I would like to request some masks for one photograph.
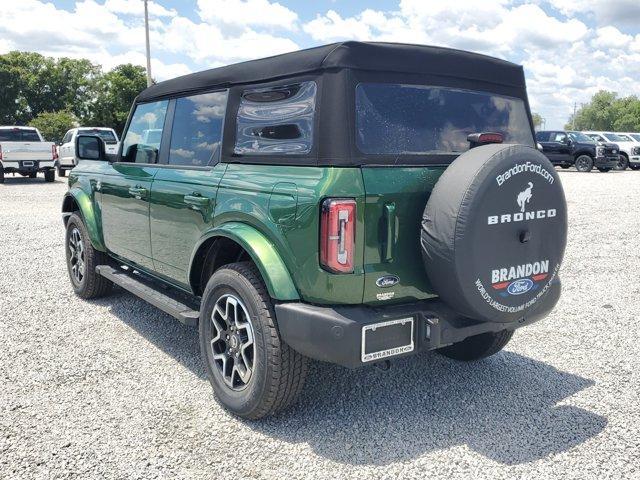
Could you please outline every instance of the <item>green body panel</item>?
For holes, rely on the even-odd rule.
[[[301,298],[308,302],[322,304],[357,304],[362,302],[363,285],[364,193],[361,170],[357,168],[346,168],[229,164],[219,185],[214,221],[215,225],[235,222],[251,225],[272,243],[291,275]],[[357,203],[355,273],[342,275],[330,274],[321,268],[319,262],[319,226],[320,204],[325,197],[342,197],[355,198]]]
[[[361,169],[366,192],[364,265],[365,275],[364,296],[362,300],[366,303],[388,303],[419,300],[435,296],[427,278],[423,264],[420,240],[420,227],[423,212],[432,189],[445,168],[431,167],[401,167],[371,167]],[[394,286],[383,288],[376,286],[376,280],[386,275],[393,275],[399,277],[399,282]]]
[[[348,168],[233,164],[221,164],[208,168],[187,168],[84,161],[70,173],[70,195],[74,196],[86,221],[94,246],[183,290],[192,291],[189,279],[198,247],[210,238],[221,236],[234,240],[248,252],[261,272],[270,294],[277,300],[301,300],[316,304],[392,303],[428,298],[434,295],[424,272],[419,241],[420,219],[430,193],[444,168],[429,167]],[[352,274],[333,274],[321,269],[319,262],[320,204],[327,197],[355,199],[357,204],[354,269]],[[378,287],[375,280],[386,275],[396,275],[400,280],[398,284],[387,288]],[[129,190],[138,187],[147,189],[139,199]],[[191,203],[195,195],[201,202]]]
[[[298,300],[299,296],[290,274],[272,242],[256,229],[246,224],[234,222],[229,222],[207,232],[200,240],[196,247],[198,247],[208,239],[216,237],[226,237],[240,244],[249,254],[261,273],[271,297],[280,300]]]
[[[118,163],[110,164],[105,162],[107,166],[99,179],[101,183],[99,201],[102,213],[102,225],[104,242],[108,251],[137,265],[150,270],[154,269],[150,240],[149,217],[149,200],[153,179],[158,169],[156,165],[143,165]],[[140,195],[136,195],[132,189],[141,189]]]
[[[72,196],[75,200],[79,208],[88,230],[92,246],[99,251],[106,251],[102,231],[102,222],[100,206],[96,196],[100,196],[96,192],[95,187],[102,173],[108,165],[107,162],[82,161],[79,166],[70,172],[69,177],[69,190],[65,196]]]
[[[213,212],[215,207],[217,187],[226,168],[226,164],[219,164],[214,167],[203,169],[159,168],[154,178],[149,202],[150,210],[150,235],[154,269],[158,274],[169,278],[185,288],[189,288],[189,273],[194,250],[204,234],[210,230],[213,223]],[[197,197],[201,203],[196,200],[189,197]],[[195,203],[187,203],[189,199]]]

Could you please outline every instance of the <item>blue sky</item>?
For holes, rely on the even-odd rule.
[[[440,45],[475,51],[507,59],[524,65],[532,108],[544,117],[548,128],[561,128],[576,104],[586,102],[599,88],[612,90],[623,96],[640,93],[640,0],[484,0],[383,0],[361,1],[324,0],[308,1],[278,0],[154,0],[150,2],[153,76],[160,80],[203,69],[346,39],[391,41]],[[88,58],[108,69],[120,63],[129,62],[144,65],[143,0],[17,0],[3,3],[0,13],[0,53],[12,50],[30,50],[57,57]]]

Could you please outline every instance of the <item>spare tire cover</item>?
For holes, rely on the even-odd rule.
[[[509,322],[521,320],[534,311],[554,283],[559,281],[557,276],[565,250],[567,234],[567,212],[565,196],[558,174],[547,158],[534,148],[521,145],[492,144],[474,148],[461,155],[445,170],[435,186],[424,210],[421,233],[421,245],[426,272],[435,291],[449,306],[462,315],[482,321]]]

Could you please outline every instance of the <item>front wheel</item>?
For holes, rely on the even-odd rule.
[[[243,418],[256,419],[271,415],[293,403],[303,388],[307,367],[307,359],[292,349],[282,341],[276,326],[273,305],[260,275],[255,266],[247,261],[228,265],[216,271],[211,277],[203,294],[199,325],[200,348],[208,378],[219,401],[226,409]]]
[[[505,347],[512,337],[514,332],[513,330],[503,330],[499,332],[489,332],[469,337],[462,341],[437,350],[439,353],[453,359],[463,361],[473,361],[488,357],[497,353]]]
[[[588,155],[581,155],[576,158],[575,163],[575,167],[577,171],[586,173],[591,171],[593,167],[593,159]]]
[[[72,286],[77,295],[85,299],[97,298],[106,295],[111,291],[112,283],[96,272],[96,266],[108,263],[108,257],[104,253],[94,249],[90,241],[90,237],[82,219],[78,214],[74,213],[68,219],[65,241],[67,267]]]
[[[616,170],[626,170],[629,165],[629,159],[624,155],[620,155],[619,157],[619,161],[616,167]]]

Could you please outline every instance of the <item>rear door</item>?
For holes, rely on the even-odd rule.
[[[170,102],[169,113],[172,118],[171,129],[164,133],[163,140],[169,147],[166,155],[162,154],[162,164],[156,174],[151,191],[150,208],[151,241],[155,271],[188,289],[189,283],[188,276],[191,256],[198,241],[212,222],[218,185],[227,166],[219,162],[227,94],[226,90],[179,98]]]
[[[167,112],[168,100],[138,105],[131,119],[124,141],[121,161],[112,164],[110,169],[100,179],[101,202],[103,234],[106,247],[112,253],[129,262],[133,263],[149,270],[153,270],[149,218],[149,204],[152,182],[158,168],[157,164],[162,146],[159,138],[156,142],[143,142],[145,130],[163,128]]]
[[[365,190],[364,302],[370,303],[418,300],[435,296],[425,272],[420,241],[421,221],[426,204],[437,181],[451,159],[469,149],[468,134],[482,132],[500,132],[506,143],[534,145],[533,135],[524,102],[520,99],[473,91],[430,86],[371,83],[361,83],[356,86],[355,145],[359,153],[369,163],[361,168]]]

